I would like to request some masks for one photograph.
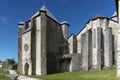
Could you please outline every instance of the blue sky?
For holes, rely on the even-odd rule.
[[[22,21],[26,21],[28,19],[37,11],[42,7],[44,0],[0,0],[0,60],[4,60],[7,58],[12,58],[16,60],[17,62],[18,56],[18,25],[17,27],[18,22]],[[115,5],[114,0],[46,0],[46,6],[60,22],[65,21],[69,22],[70,25],[69,30],[69,36],[72,32],[73,33],[77,34],[82,28],[88,20],[97,14],[100,14],[104,16],[109,17],[115,12]]]

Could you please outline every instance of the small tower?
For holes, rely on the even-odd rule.
[[[23,22],[19,22],[18,25],[18,29],[19,33],[18,31],[19,37],[20,35],[25,29],[25,23]]]
[[[19,74],[22,74],[22,39],[21,34],[24,30],[25,28],[25,23],[23,22],[19,22],[18,25],[18,68]]]
[[[63,35],[66,41],[68,38],[68,29],[69,25],[68,22],[64,21],[62,23],[61,21],[62,32],[63,30]]]

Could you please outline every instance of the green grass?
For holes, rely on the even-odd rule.
[[[88,71],[90,72],[85,71],[73,72],[67,72],[54,74],[41,76],[33,76],[31,77],[41,78],[45,80],[120,80],[120,78],[117,78],[116,75],[116,70],[117,69],[113,68],[109,70],[95,71]]]
[[[3,75],[9,72],[5,69],[0,69],[0,80],[11,80],[11,79]]]
[[[2,75],[1,75],[0,76],[0,80],[12,80],[7,77]]]
[[[0,73],[3,74],[5,74],[9,72],[5,69],[0,69]]]

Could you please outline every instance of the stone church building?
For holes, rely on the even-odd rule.
[[[42,8],[29,19],[25,22],[19,22],[18,25],[19,30],[18,45],[19,50],[18,57],[19,58],[18,63],[18,69],[19,73],[29,75],[43,75],[47,74],[60,72],[67,71],[91,70],[92,69],[96,70],[100,70],[104,68],[109,68],[116,64],[116,49],[117,41],[116,43],[117,37],[117,28],[118,24],[117,15],[116,13],[114,14],[109,18],[99,15],[97,15],[88,21],[83,28],[77,35],[73,34],[71,34],[68,38],[68,32],[69,24],[65,21],[64,21],[60,23],[44,5]]]

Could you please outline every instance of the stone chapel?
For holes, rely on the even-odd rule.
[[[99,15],[97,15],[89,20],[78,34],[71,34],[69,37],[68,34],[69,23],[65,21],[61,22],[59,22],[47,8],[43,5],[43,7],[29,19],[25,22],[19,22],[18,25],[19,32],[18,33],[18,50],[19,48],[18,55],[18,69],[19,73],[27,75],[43,75],[53,73],[68,71],[73,71],[88,70],[86,71],[93,70],[100,70],[104,68],[110,68],[114,65],[116,64],[116,57],[117,49],[116,51],[117,43],[117,28],[118,24],[117,13],[115,12],[110,18]]]

